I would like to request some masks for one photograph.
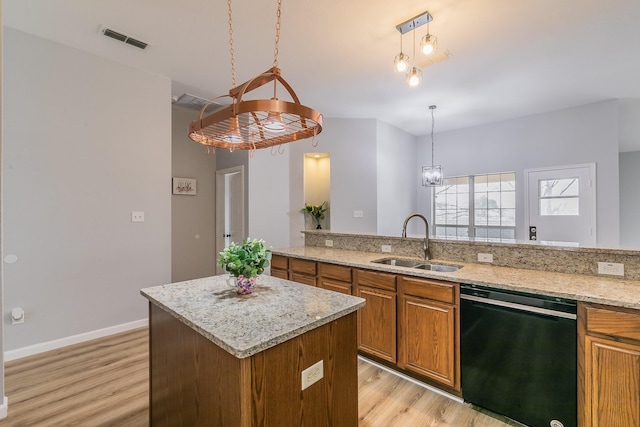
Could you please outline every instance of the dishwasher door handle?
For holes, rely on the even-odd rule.
[[[462,294],[460,297],[462,299],[481,303],[491,305],[515,309],[517,310],[558,317],[574,320],[577,320],[577,315],[572,313],[568,313],[536,307],[529,306],[510,302],[491,299],[484,298],[471,295]]]

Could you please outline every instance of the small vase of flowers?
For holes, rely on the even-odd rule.
[[[306,204],[302,210],[302,212],[311,215],[315,220],[316,224],[316,229],[322,229],[320,222],[322,220],[325,218],[325,212],[329,209],[326,205],[326,201],[320,205],[316,205]]]
[[[265,268],[269,266],[269,262],[271,258],[271,251],[266,248],[263,240],[255,239],[244,239],[241,245],[232,243],[219,254],[218,260],[218,264],[227,271],[235,283],[236,289],[238,294],[251,294],[255,290],[256,278],[264,272]]]

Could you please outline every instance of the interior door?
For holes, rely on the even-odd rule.
[[[529,236],[531,240],[571,243],[581,246],[592,245],[596,244],[596,209],[595,164],[578,165],[525,170],[527,199],[526,220],[529,227]]]
[[[229,246],[231,242],[240,243],[245,236],[244,175],[244,165],[232,168],[216,171],[216,254]],[[224,270],[218,265],[216,268],[217,274],[223,274]]]

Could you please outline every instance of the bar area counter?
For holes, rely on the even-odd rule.
[[[150,426],[172,426],[176,425],[232,427],[302,425],[327,426],[357,426],[357,373],[356,310],[364,305],[363,299],[264,275],[259,276],[255,293],[239,296],[224,275],[142,289],[141,294],[149,300],[150,366]]]

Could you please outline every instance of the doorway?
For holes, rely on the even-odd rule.
[[[533,169],[525,170],[525,192],[526,202],[525,219],[529,229],[530,240],[559,242],[581,246],[591,246],[596,244],[596,178],[595,163],[587,164]]]
[[[216,261],[216,274],[223,274],[224,270],[217,263],[217,254],[233,242],[240,244],[245,237],[245,208],[244,185],[244,165],[230,168],[216,171]]]

